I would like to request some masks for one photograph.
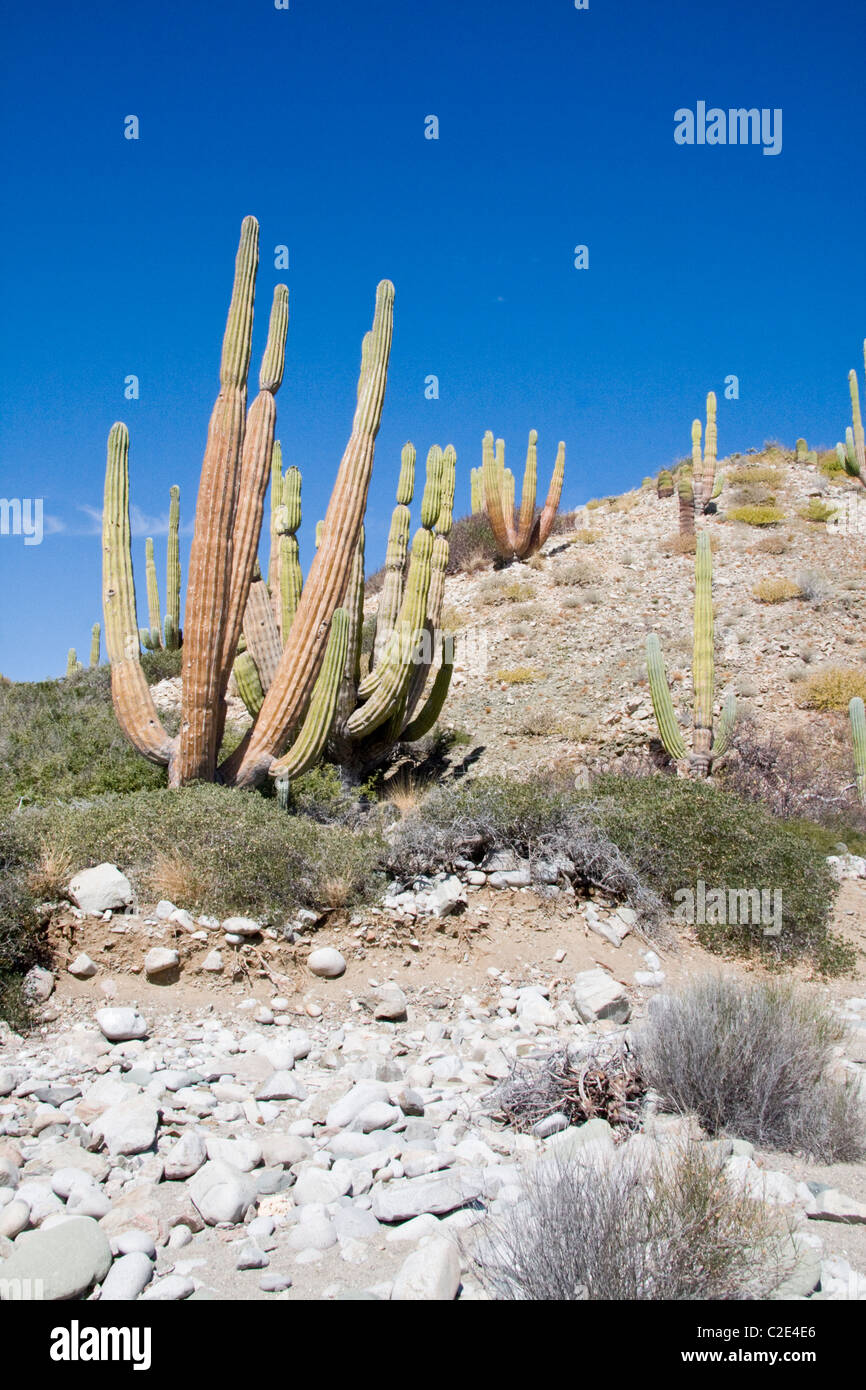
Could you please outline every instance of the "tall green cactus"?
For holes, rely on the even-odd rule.
[[[657,495],[659,499],[664,499],[673,495],[674,489],[674,484],[672,472],[666,469],[662,469],[658,475],[657,486]]]
[[[802,437],[797,439],[796,444],[796,462],[801,463],[807,462],[808,448],[807,441]]]
[[[707,777],[715,764],[728,750],[736,716],[736,705],[733,695],[726,701],[714,739],[713,728],[714,677],[712,586],[712,564],[709,537],[703,531],[698,537],[696,550],[693,655],[693,685],[694,689],[692,750],[690,754],[676,719],[658,637],[653,633],[648,636],[646,646],[647,667],[653,708],[662,743],[671,758],[696,776]]]
[[[682,466],[679,470],[678,479],[678,498],[679,534],[683,536],[693,536],[695,532],[695,515],[696,503],[694,487],[694,473],[691,467]]]
[[[849,390],[851,403],[853,426],[846,431],[846,444],[845,466],[848,473],[866,487],[866,443],[861,413],[857,375],[855,368],[849,371]],[[866,341],[864,341],[864,365],[866,365]]]
[[[531,430],[529,438],[519,514],[515,516],[515,481],[513,472],[505,466],[505,445],[502,439],[495,441],[492,432],[485,433],[482,446],[482,464],[480,485],[484,504],[500,557],[507,560],[528,558],[542,547],[550,536],[559,506],[564,478],[565,444],[560,441],[545,505],[536,516],[537,465],[537,431]]]
[[[158,650],[162,648],[161,610],[154,554],[154,543],[152,538],[146,538],[146,584],[148,608],[149,630],[149,640],[146,644],[149,650]]]
[[[90,667],[94,668],[99,666],[101,657],[100,648],[101,628],[99,622],[95,622],[92,627],[90,657]]]
[[[849,714],[853,739],[856,780],[859,797],[862,803],[866,804],[866,712],[863,699],[859,697],[853,697],[849,704]]]
[[[482,469],[473,467],[470,472],[471,498],[471,511],[472,515],[480,515],[484,510],[483,484],[482,481]]]
[[[76,648],[69,648],[67,655],[66,678],[70,677],[83,669],[82,664],[78,661]]]
[[[167,547],[166,578],[166,611],[164,623],[164,635],[166,650],[176,650],[181,646],[180,605],[181,571],[179,551],[179,488],[174,484],[170,490],[170,500]]]
[[[284,643],[287,638],[301,597],[303,581],[299,555],[299,547],[296,534],[301,522],[301,473],[297,467],[291,466],[283,476],[282,493],[283,501],[278,520],[279,536],[279,566],[280,628]]]

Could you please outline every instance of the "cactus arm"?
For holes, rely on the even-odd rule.
[[[413,742],[421,738],[431,730],[438,719],[447,697],[453,672],[454,656],[454,636],[450,634],[443,641],[442,659],[429,694],[419,711],[413,712],[413,716],[400,735],[401,742]]]
[[[711,391],[707,397],[706,408],[707,418],[704,449],[701,496],[704,506],[713,496],[717,455],[717,401],[715,393]]]
[[[232,535],[231,558],[231,580],[224,631],[222,654],[224,695],[241,632],[244,613],[256,560],[263,519],[265,497],[273,458],[276,415],[275,397],[283,378],[288,317],[288,289],[279,283],[274,290],[267,340],[259,375],[259,391],[248,414],[242,448]]]
[[[210,419],[198,493],[189,565],[182,671],[182,721],[175,777],[178,783],[214,779],[222,701],[227,676],[225,635],[232,578],[232,537],[245,426],[247,377],[250,354],[255,282],[258,259],[258,223],[248,216],[242,224],[232,296],[224,336],[220,372],[220,391]],[[232,616],[239,625],[242,608],[236,596]]]
[[[679,761],[688,756],[687,749],[676,719],[658,637],[654,633],[647,637],[646,649],[647,667],[652,704],[658,729],[664,748],[672,759]]]
[[[161,611],[154,554],[154,544],[152,538],[147,538],[145,547],[146,557],[146,586],[150,639],[149,650],[161,650],[162,644]]]
[[[516,529],[515,550],[519,556],[526,553],[535,517],[537,482],[537,432],[533,429],[529,434],[526,462],[521,497],[521,506]]]
[[[533,528],[528,547],[525,554],[529,555],[535,553],[546,543],[552,531],[560,503],[564,478],[565,460],[565,443],[560,440],[550,484],[544,506]]]
[[[393,511],[386,552],[385,575],[378,607],[373,653],[372,668],[378,664],[396,623],[403,597],[403,585],[409,538],[411,517],[408,506],[413,497],[416,453],[414,446],[408,441],[401,453],[401,469],[397,495],[398,503]]]
[[[702,429],[700,419],[694,419],[692,426],[692,459],[691,472],[694,506],[696,510],[700,510],[700,503],[699,498],[704,464],[701,443],[701,435]]]
[[[729,748],[737,717],[737,703],[734,696],[730,695],[726,700],[721,713],[712,747],[712,753],[713,761],[721,758]]]
[[[866,445],[860,407],[859,390],[856,371],[852,368],[849,374],[849,388],[851,399],[853,426],[854,455],[856,467],[853,474],[861,479],[866,477]]]
[[[278,519],[283,502],[283,483],[281,442],[275,439],[272,453],[270,483],[270,548],[267,578],[267,582],[274,608],[275,616],[279,621],[279,563],[280,565]]]
[[[712,597],[712,564],[709,538],[706,532],[701,532],[697,539],[695,569],[695,595],[692,675],[694,691],[693,759],[700,770],[708,770],[712,738],[714,679],[714,639]]]
[[[494,435],[488,430],[483,437],[482,483],[485,506],[499,554],[507,560],[513,556],[515,539],[513,521],[513,512],[509,515],[505,508],[504,445],[500,440],[494,450]]]
[[[405,699],[417,663],[418,649],[424,630],[427,601],[429,592],[433,538],[430,531],[422,527],[417,531],[413,541],[409,571],[401,612],[388,649],[378,669],[378,682],[369,699],[355,711],[346,722],[346,732],[352,739],[359,739],[372,732],[388,719]]]
[[[166,612],[164,625],[165,645],[168,650],[175,650],[179,648],[181,639],[180,620],[180,601],[181,571],[179,553],[179,488],[175,485],[170,488],[170,499],[166,570]]]
[[[267,588],[259,573],[254,572],[244,616],[243,635],[249,650],[255,662],[263,689],[267,692],[276,674],[282,655],[282,644],[270,601]]]
[[[70,648],[67,653],[66,676],[67,679],[73,675],[82,667],[78,661],[76,648]]]
[[[331,617],[345,594],[363,520],[375,446],[383,406],[393,324],[393,284],[383,280],[377,291],[376,312],[365,360],[351,436],[340,465],[326,515],[321,542],[313,560],[275,679],[268,691],[254,730],[223,766],[222,776],[242,786],[257,784],[267,774],[271,761],[284,749],[308,699],[322,663]]]
[[[264,693],[255,660],[249,651],[238,652],[233,667],[233,672],[238,693],[251,716],[256,717],[263,703]]]
[[[90,661],[89,663],[91,668],[98,667],[100,663],[100,647],[101,629],[100,624],[97,622],[93,624],[91,638]]]
[[[117,422],[109,433],[103,515],[103,611],[107,654],[111,665],[112,698],[118,723],[130,743],[149,760],[159,764],[169,765],[173,752],[172,742],[161,724],[140,661],[140,642],[137,621],[129,518],[128,433],[125,425]]]
[[[482,470],[479,468],[471,468],[470,473],[471,507],[472,516],[481,514],[484,510],[483,492],[482,485]]]
[[[269,769],[270,776],[291,779],[300,775],[318,762],[324,748],[334,716],[349,643],[350,618],[345,609],[339,608],[333,614],[325,656],[320,673],[314,687],[309,707],[297,737],[290,750],[281,758],[273,762]]]

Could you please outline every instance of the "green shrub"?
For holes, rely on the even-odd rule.
[[[46,944],[40,929],[34,896],[28,884],[29,858],[27,840],[19,834],[15,821],[0,822],[0,1017],[16,1028],[24,1026],[27,1020],[26,1002],[21,992],[22,978],[32,966],[47,962]]]
[[[630,778],[606,775],[593,786],[600,826],[643,878],[673,908],[678,890],[695,888],[700,879],[709,888],[782,891],[781,934],[765,937],[762,924],[696,924],[697,937],[710,950],[760,953],[779,960],[805,955],[819,962],[828,940],[827,926],[837,887],[822,852],[795,827],[773,817],[762,807],[700,782],[657,776]]]
[[[375,893],[381,881],[378,869],[383,845],[377,833],[321,824],[307,817],[283,812],[273,798],[212,785],[199,785],[177,790],[142,791],[123,796],[107,795],[88,804],[35,808],[19,819],[34,856],[42,846],[80,868],[107,860],[124,869],[145,902],[166,896],[189,909],[224,915],[242,913],[278,921],[302,905],[314,907],[341,906],[361,901]]]
[[[837,513],[838,509],[823,502],[818,498],[811,498],[806,505],[798,509],[798,515],[806,521],[818,523],[825,523]]]
[[[778,506],[767,504],[747,505],[728,508],[725,513],[727,519],[758,527],[768,526],[778,524],[784,520],[784,514]]]
[[[803,707],[822,711],[837,710],[847,710],[851,699],[857,696],[866,699],[866,669],[853,667],[831,666],[814,673],[805,680],[800,702]]]
[[[453,524],[449,539],[449,556],[447,574],[470,573],[493,564],[498,554],[496,543],[488,517],[484,513],[456,519]]]

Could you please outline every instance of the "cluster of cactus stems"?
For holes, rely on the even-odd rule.
[[[76,648],[69,648],[67,655],[66,677],[68,678],[79,672],[83,669],[82,663],[78,660]]]
[[[851,699],[849,706],[849,714],[853,740],[856,783],[860,801],[866,805],[866,710],[863,699],[859,696]]]
[[[218,780],[237,786],[259,785],[285,751],[311,705],[329,641],[337,645],[342,621],[332,622],[345,595],[357,551],[384,398],[393,324],[393,286],[386,280],[378,286],[373,327],[364,340],[361,375],[351,435],[338,470],[318,549],[283,645],[279,645],[255,724],[238,747],[218,768],[217,761],[224,726],[226,690],[243,635],[251,652],[257,599],[273,614],[266,586],[256,572],[257,553],[273,456],[277,393],[283,377],[289,294],[284,284],[275,288],[257,398],[247,410],[247,387],[258,254],[258,223],[250,216],[243,221],[220,366],[220,390],[210,420],[197,500],[187,582],[183,642],[181,730],[171,739],[161,723],[141,665],[130,542],[127,426],[116,423],[109,436],[103,521],[103,596],[106,644],[112,668],[112,693],[118,720],[130,742],[150,760],[168,766],[169,785]],[[169,582],[170,628],[179,632],[179,603],[172,609],[175,572]],[[263,663],[255,663],[261,681]]]
[[[658,475],[657,486],[657,495],[659,499],[667,498],[673,495],[674,487],[673,475],[671,471],[663,468]]]
[[[837,456],[848,474],[858,480],[862,485],[866,487],[866,442],[861,412],[857,374],[854,368],[849,373],[849,389],[851,402],[853,425],[846,430],[846,442],[844,446],[837,444]],[[864,368],[866,368],[866,340],[864,340]]]
[[[515,481],[513,473],[505,466],[505,445],[502,439],[495,441],[492,432],[488,431],[483,439],[483,460],[479,485],[484,509],[488,517],[500,557],[506,560],[527,558],[539,550],[550,536],[559,506],[564,478],[565,444],[560,441],[545,505],[536,516],[537,466],[537,431],[531,430],[529,439],[519,514],[515,512]]]
[[[712,565],[709,538],[703,531],[698,537],[696,550],[693,655],[693,688],[694,692],[692,749],[690,753],[676,718],[658,636],[653,633],[648,636],[646,646],[647,666],[652,703],[660,736],[665,749],[681,771],[705,778],[728,749],[736,715],[736,705],[733,695],[726,701],[715,735],[713,729],[714,679],[714,632],[712,598]]]
[[[272,763],[269,772],[282,799],[289,783],[324,757],[340,767],[344,781],[352,785],[387,758],[396,744],[414,742],[433,728],[447,696],[453,665],[453,643],[441,639],[440,626],[455,484],[456,454],[452,446],[430,449],[419,527],[410,550],[409,539],[416,456],[414,445],[407,443],[402,452],[395,508],[392,517],[369,670],[362,672],[364,589],[364,532],[359,537],[343,604],[335,615],[326,656],[298,736],[284,755]],[[236,659],[235,674],[238,690],[251,712],[267,686],[248,651]],[[300,474],[292,483],[289,522],[292,534],[300,523]],[[273,606],[257,609],[260,626],[274,621],[268,640],[272,644],[276,636]],[[288,581],[285,550],[274,570],[274,588]],[[428,694],[426,685],[439,647],[442,657]],[[286,523],[278,518],[278,535]]]

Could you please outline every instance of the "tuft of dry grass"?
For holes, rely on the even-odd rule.
[[[784,478],[780,469],[771,465],[743,465],[735,467],[726,474],[726,484],[731,487],[737,487],[761,485],[777,490],[783,486]]]
[[[597,577],[595,569],[584,561],[579,560],[569,564],[560,566],[555,569],[553,576],[553,581],[556,586],[583,587],[590,585]]]
[[[813,672],[804,682],[799,702],[801,707],[823,711],[847,709],[851,699],[858,696],[866,700],[866,672],[863,668],[835,665]]]
[[[38,856],[26,875],[27,888],[37,900],[54,900],[63,896],[70,880],[77,867],[70,852],[60,845],[53,845],[44,840],[39,848]]]
[[[788,539],[779,535],[768,535],[760,540],[752,549],[752,553],[760,553],[778,556],[787,552],[789,547]]]
[[[767,604],[776,604],[801,596],[801,591],[799,585],[788,579],[780,577],[762,579],[752,590],[752,595],[756,601]]]
[[[588,528],[581,528],[576,533],[572,543],[589,545],[597,542],[601,536],[601,532]]]
[[[504,668],[497,671],[494,678],[497,682],[507,685],[515,685],[535,682],[545,678],[545,673],[537,671],[533,668],[524,666],[513,668]]]
[[[157,899],[167,899],[172,902],[186,905],[199,903],[207,899],[211,885],[199,866],[190,861],[179,848],[171,851],[158,851],[147,875],[147,884]]]

